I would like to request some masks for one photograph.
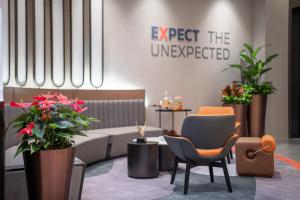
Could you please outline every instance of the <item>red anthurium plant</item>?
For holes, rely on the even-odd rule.
[[[48,93],[33,97],[34,101],[31,103],[17,103],[12,101],[9,106],[13,107],[23,109],[24,113],[20,115],[10,123],[18,130],[18,136],[22,136],[22,140],[15,155],[28,151],[32,154],[40,150],[61,149],[71,147],[74,143],[74,135],[86,135],[80,130],[86,130],[89,126],[90,122],[98,122],[97,119],[87,117],[83,112],[88,109],[84,105],[85,101],[77,99],[72,100],[61,94],[52,94]]]

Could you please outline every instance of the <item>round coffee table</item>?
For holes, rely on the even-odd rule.
[[[158,142],[148,141],[144,143],[130,142],[128,144],[128,159],[127,157],[128,165],[128,176],[132,178],[153,178],[158,176],[159,172],[158,151]]]

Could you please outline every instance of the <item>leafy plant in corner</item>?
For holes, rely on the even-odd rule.
[[[252,95],[251,94],[253,90],[254,89],[250,86],[245,84],[244,85],[234,81],[231,85],[227,85],[222,91],[222,102],[225,104],[250,104],[251,102]]]
[[[22,109],[24,113],[20,115],[14,120],[10,124],[18,130],[18,136],[22,136],[22,140],[18,147],[16,155],[27,151],[31,154],[41,150],[62,149],[70,147],[75,143],[73,139],[75,135],[79,135],[86,136],[81,130],[86,130],[89,126],[90,122],[98,122],[98,119],[90,118],[82,113],[88,108],[83,106],[85,102],[78,99],[70,100],[65,96],[61,94],[57,95],[48,93],[33,97],[34,101],[33,103],[22,103],[10,102],[10,106],[13,107]]]
[[[240,53],[240,58],[243,62],[243,64],[233,64],[229,66],[231,67],[224,70],[224,71],[228,69],[234,68],[240,70],[242,78],[242,83],[245,84],[251,85],[253,88],[252,94],[260,94],[267,95],[272,93],[276,90],[274,86],[273,87],[272,82],[266,82],[262,81],[262,78],[265,73],[269,72],[273,68],[267,66],[274,58],[278,57],[278,54],[273,54],[269,56],[264,60],[260,59],[257,57],[260,51],[264,48],[269,46],[270,45],[265,46],[261,46],[255,49],[249,44],[244,44],[245,49],[243,49]]]

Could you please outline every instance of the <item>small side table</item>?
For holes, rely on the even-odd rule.
[[[185,116],[187,116],[189,111],[190,112],[193,110],[189,109],[176,110],[172,109],[167,109],[161,108],[159,105],[159,109],[154,110],[157,112],[159,112],[159,128],[161,128],[161,113],[164,112],[171,113],[172,115],[172,130],[174,130],[174,113],[183,112],[185,112]]]
[[[159,136],[161,137],[148,137],[147,140],[148,141],[158,142],[159,148],[159,171],[170,171],[174,168],[173,167],[175,160],[175,156],[171,150],[170,149],[168,145],[163,137],[164,136]]]
[[[158,176],[159,172],[158,148],[158,142],[156,142],[148,141],[144,143],[130,142],[128,144],[128,159],[127,157],[128,165],[128,176],[132,178],[153,178]]]
[[[175,156],[171,150],[163,137],[164,136],[161,136],[157,137],[148,137],[145,139],[149,142],[156,142],[158,143],[159,161],[159,171],[163,171],[161,172],[167,171],[171,171],[173,168],[175,160]],[[136,139],[134,139],[133,142],[136,142]]]

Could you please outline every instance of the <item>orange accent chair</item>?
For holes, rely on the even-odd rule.
[[[187,194],[188,190],[191,165],[198,166],[209,166],[210,179],[213,184],[214,178],[213,167],[219,167],[223,168],[224,176],[229,192],[232,192],[232,189],[228,172],[225,160],[226,157],[238,138],[239,135],[233,134],[235,123],[235,117],[232,115],[221,115],[219,116],[189,116],[184,119],[181,132],[181,137],[164,136],[165,139],[170,149],[176,155],[170,183],[173,184],[175,179],[178,163],[185,163],[186,165],[184,188],[184,194]]]

